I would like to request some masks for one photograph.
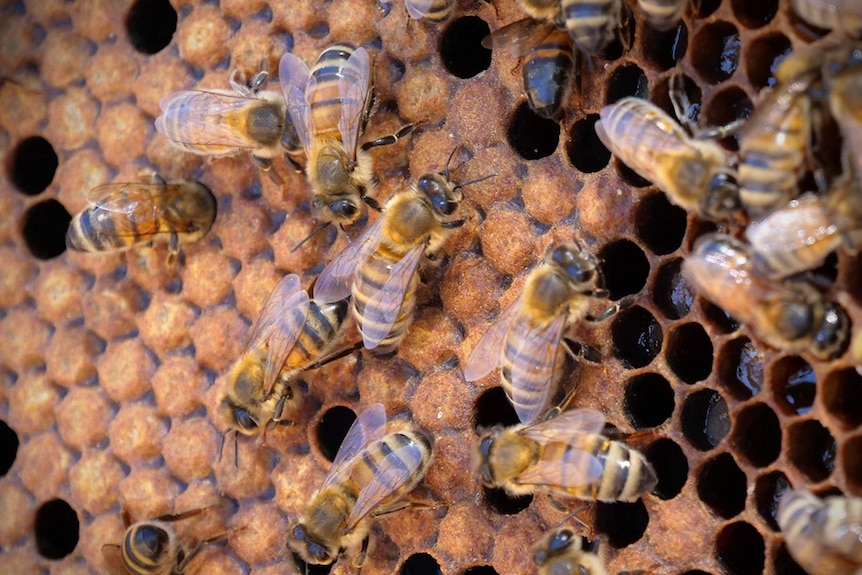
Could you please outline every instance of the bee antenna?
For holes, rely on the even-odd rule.
[[[466,186],[474,184],[497,176],[499,174],[493,173],[495,174],[488,174],[472,180],[460,184],[455,188],[462,188]]]
[[[444,175],[448,183],[450,180],[450,175],[449,168],[451,161],[455,154],[462,146],[461,144],[457,144],[453,149],[448,158],[444,168]]]
[[[219,447],[219,453],[218,462],[220,463],[222,459],[225,440],[225,439],[227,435],[231,430],[231,428],[226,428],[221,437],[221,439]]]
[[[235,430],[235,459],[234,464],[235,462],[235,468],[238,468],[238,443],[239,429]]]
[[[321,224],[310,232],[310,233],[295,246],[291,249],[290,253],[294,253],[296,251],[309,240],[319,232],[331,224],[328,222],[326,222]]]

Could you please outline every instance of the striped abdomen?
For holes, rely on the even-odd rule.
[[[142,522],[126,531],[122,547],[123,564],[131,575],[170,575],[175,572],[171,569],[176,565],[177,560],[173,546],[172,538],[166,530],[156,524],[148,522]]]
[[[424,432],[417,429],[390,433],[378,441],[368,445],[360,455],[350,474],[350,480],[359,492],[375,479],[387,485],[392,480],[381,476],[381,464],[388,458],[387,467],[393,467],[401,473],[409,473],[410,478],[381,501],[381,506],[398,501],[413,489],[424,476],[432,460],[433,440]]]
[[[304,327],[296,341],[295,345],[288,355],[282,368],[282,374],[287,371],[294,372],[302,369],[322,359],[331,348],[339,336],[347,314],[348,304],[346,299],[332,303],[320,304],[313,300],[309,304],[309,308]]]
[[[830,30],[840,30],[858,34],[862,28],[862,5],[856,0],[792,0],[792,6],[797,15],[810,24],[819,28]]]
[[[574,42],[580,49],[590,54],[601,52],[615,37],[619,21],[621,6],[621,0],[561,0],[562,12],[566,27]]]
[[[348,98],[339,94],[339,81],[346,75],[358,76],[363,74],[350,66],[348,60],[355,51],[355,47],[345,43],[336,43],[322,52],[311,70],[312,75],[317,83],[312,92],[307,94],[314,132],[311,138],[333,138],[341,141],[339,126],[342,108]],[[370,100],[366,97],[366,102],[361,104],[366,113]]]
[[[566,31],[554,29],[542,42],[533,47],[527,55],[522,65],[522,75],[526,94],[531,108],[540,116],[550,118],[558,112],[568,94],[574,68],[574,60],[572,42]]]
[[[434,23],[441,23],[447,21],[452,15],[456,0],[405,0],[405,4],[409,15],[414,18],[422,18]]]
[[[682,18],[690,0],[638,0],[638,6],[652,27],[658,30],[663,31],[673,28]]]

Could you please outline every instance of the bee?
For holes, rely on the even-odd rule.
[[[479,341],[468,359],[464,372],[466,381],[476,381],[496,367],[501,367],[502,386],[522,423],[530,424],[545,412],[556,385],[555,370],[564,330],[583,321],[600,321],[610,317],[619,310],[620,304],[613,305],[594,317],[588,312],[591,298],[605,298],[608,294],[604,287],[598,260],[574,243],[567,243],[550,248],[544,260],[529,275],[520,298],[501,314]]]
[[[565,411],[554,417],[529,425],[522,424],[506,428],[498,425],[481,433],[475,471],[482,484],[492,488],[502,488],[513,496],[544,492],[563,497],[609,502],[622,501],[632,502],[657,486],[657,477],[651,465],[641,453],[601,434],[605,424],[604,416],[597,410],[582,408]]]
[[[493,176],[487,176],[457,185],[450,183],[449,166],[454,150],[443,172],[423,175],[416,184],[390,198],[381,216],[320,272],[314,291],[315,299],[324,302],[338,301],[352,295],[352,308],[366,348],[383,355],[395,351],[406,335],[412,321],[418,275],[416,271],[422,255],[435,253],[445,241],[452,230],[463,225],[467,219],[452,219],[463,198],[463,187]]]
[[[85,252],[102,252],[128,249],[138,245],[151,245],[157,242],[168,244],[167,262],[170,267],[175,264],[182,245],[198,241],[208,233],[215,219],[217,210],[216,201],[211,191],[202,184],[195,182],[184,182],[172,184],[162,183],[120,183],[98,186],[89,192],[87,198],[89,207],[75,216],[66,232],[66,246],[70,249]]]
[[[604,560],[594,551],[586,549],[584,538],[575,534],[573,530],[566,528],[557,528],[546,533],[533,547],[533,558],[538,568],[538,575],[609,575]]]
[[[776,519],[784,536],[787,548],[794,560],[811,575],[856,575],[862,567],[862,542],[858,536],[862,528],[862,499],[848,496],[832,496],[821,499],[806,490],[790,490],[783,495],[779,504]]]
[[[774,348],[793,353],[807,352],[821,360],[831,359],[843,353],[849,339],[849,318],[840,307],[828,301],[811,285],[805,281],[777,280],[770,278],[758,263],[749,245],[724,234],[712,233],[699,238],[692,253],[683,263],[683,272],[689,280],[705,297],[751,328],[761,339]]]
[[[640,175],[655,184],[668,195],[671,202],[687,210],[711,219],[726,218],[739,207],[739,195],[734,171],[730,166],[728,154],[714,139],[706,139],[714,131],[708,131],[696,138],[691,137],[673,118],[653,104],[640,98],[627,97],[601,109],[600,121],[595,124],[596,133],[605,146],[624,163]],[[678,101],[671,97],[676,107]]]
[[[394,432],[385,435],[386,417],[384,406],[378,403],[370,406],[360,413],[348,432],[321,487],[311,498],[300,521],[290,529],[287,546],[309,564],[332,564],[343,550],[353,553],[360,546],[361,551],[354,564],[361,567],[367,549],[368,535],[371,519],[406,507],[410,504],[401,501],[424,477],[433,459],[433,439],[419,429]]]
[[[414,125],[405,126],[398,133],[358,145],[358,137],[364,133],[372,109],[373,97],[373,82],[368,53],[364,48],[356,48],[349,44],[334,44],[322,52],[311,70],[302,60],[290,53],[284,54],[280,60],[279,75],[288,113],[304,149],[307,160],[305,171],[313,194],[312,211],[317,219],[327,223],[351,224],[362,216],[362,202],[378,210],[378,203],[368,195],[375,185],[372,160],[367,151],[374,147],[391,144],[413,131]]]
[[[189,546],[184,544],[176,532],[172,523],[198,515],[208,509],[203,508],[191,510],[177,515],[165,515],[131,524],[129,514],[124,509],[123,518],[126,529],[122,545],[110,544],[103,545],[101,550],[105,566],[109,575],[178,575],[183,573],[188,565],[206,544],[226,539],[229,533],[222,533]]]
[[[507,47],[514,58],[523,59],[521,66],[523,84],[528,102],[532,110],[541,117],[552,118],[558,113],[570,94],[575,67],[574,52],[571,38],[565,30],[560,30],[550,23],[542,23],[529,18],[525,18],[497,30],[482,42],[485,47]]]
[[[862,32],[862,5],[856,0],[791,0],[792,7],[797,16],[806,22],[818,28],[826,30],[835,30],[853,36],[859,36]]]
[[[348,309],[346,300],[324,303],[310,299],[306,291],[301,289],[299,277],[293,273],[282,278],[270,294],[255,324],[247,348],[228,372],[226,390],[219,400],[219,412],[229,424],[229,428],[246,435],[254,435],[278,424],[290,421],[289,416],[296,410],[298,398],[291,382],[297,373],[319,366],[337,357],[327,356],[341,336]]]
[[[682,18],[686,10],[690,3],[690,0],[638,0],[638,7],[650,25],[657,30],[662,31],[666,31],[675,27]]]
[[[525,13],[536,20],[552,23],[567,30],[572,40],[579,50],[588,55],[601,53],[612,41],[620,36],[620,26],[628,11],[622,0],[517,0]]]
[[[414,19],[423,19],[435,23],[442,23],[448,21],[454,12],[456,0],[404,0],[405,5],[408,15]]]
[[[844,173],[852,176],[857,184],[862,184],[862,131],[862,80],[862,43],[852,43],[848,45],[839,44],[838,48],[829,52],[825,66],[824,81],[828,90],[829,109],[841,128],[844,139]]]
[[[267,81],[268,74],[262,71],[256,75],[249,86],[239,82],[236,70],[230,78],[231,90],[193,90],[174,92],[161,99],[159,103],[162,113],[155,121],[156,130],[176,147],[184,151],[199,155],[214,157],[229,157],[248,150],[253,162],[264,171],[271,170],[272,160],[287,152],[292,154],[297,151],[299,144],[293,126],[287,123],[286,106],[282,95],[276,91],[260,91],[261,86]]]

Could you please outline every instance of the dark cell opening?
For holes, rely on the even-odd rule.
[[[560,125],[554,121],[537,115],[525,101],[518,108],[512,116],[507,133],[508,142],[513,149],[523,158],[527,160],[534,160],[546,157],[552,154],[555,150],[559,141]]]
[[[712,371],[713,349],[710,337],[699,323],[692,322],[685,324],[674,329],[669,333],[667,346],[666,357],[669,366],[676,376],[685,383],[692,384],[707,378]]]
[[[862,437],[856,436],[846,441],[843,452],[843,457],[844,469],[847,479],[848,486],[854,493],[862,489]]]
[[[491,50],[482,46],[482,40],[491,33],[487,22],[475,16],[467,16],[454,20],[441,35],[439,49],[443,65],[449,73],[461,79],[471,78],[488,69],[491,63]]]
[[[599,254],[599,258],[602,262],[602,272],[605,282],[605,286],[608,290],[610,299],[617,300],[625,296],[638,293],[645,286],[649,273],[649,263],[643,251],[635,244],[628,240],[620,240],[608,244],[603,247]]]
[[[773,19],[777,12],[778,6],[778,0],[760,0],[756,3],[749,0],[732,0],[731,4],[733,12],[740,23],[747,28],[755,29],[766,25]]]
[[[642,498],[632,503],[625,503],[621,502],[613,503],[596,502],[596,514],[595,531],[606,534],[608,542],[611,546],[618,549],[632,544],[641,539],[648,525],[649,517]]]
[[[784,35],[780,33],[772,33],[753,39],[749,46],[747,61],[747,73],[752,86],[759,91],[765,87],[775,85],[774,71],[778,65],[792,50],[790,40]]]
[[[639,202],[635,212],[635,230],[638,236],[648,248],[658,255],[668,254],[679,248],[682,243],[686,229],[687,215],[685,210],[675,205],[671,204],[664,193],[654,193],[645,197]]]
[[[659,31],[647,25],[643,32],[642,50],[646,61],[649,65],[662,71],[671,69],[684,58],[688,44],[688,29],[684,23],[680,22],[676,27],[666,31]]]
[[[702,300],[702,307],[703,315],[720,333],[727,334],[732,333],[738,330],[740,326],[739,322],[723,309],[706,300]]]
[[[330,573],[335,562],[325,565],[307,564],[297,553],[292,553],[295,566],[297,567],[297,572],[306,575],[327,575]]]
[[[835,441],[830,432],[817,421],[810,420],[794,424],[790,429],[788,440],[789,450],[788,454],[790,462],[814,482],[825,480],[832,472],[834,468],[836,449]]]
[[[642,307],[636,306],[622,311],[617,316],[612,323],[611,330],[613,342],[614,354],[626,368],[639,368],[648,365],[660,351],[662,343],[662,334],[661,327],[651,313]]]
[[[696,82],[682,73],[680,81],[686,97],[688,101],[688,108],[684,110],[686,121],[694,126],[699,122],[701,109],[702,95],[700,88]],[[655,84],[652,94],[651,101],[658,107],[670,115],[671,118],[681,123],[684,119],[677,116],[672,104],[670,94],[670,82],[668,77]],[[681,105],[685,102],[679,102]]]
[[[17,433],[4,421],[0,420],[0,477],[6,475],[14,463],[19,445],[19,441]]]
[[[705,116],[707,125],[716,127],[725,126],[737,120],[749,118],[753,110],[753,104],[744,91],[737,87],[728,87],[717,94],[711,99],[705,109]],[[737,136],[733,135],[719,141],[723,147],[736,152],[739,148]]]
[[[322,455],[331,462],[333,461],[348,431],[356,418],[356,414],[350,409],[344,406],[334,406],[327,411],[319,420],[316,431],[317,442]]]
[[[709,16],[713,13],[720,7],[722,0],[700,0],[700,2],[693,3],[697,11],[697,18],[705,18]]]
[[[426,553],[419,553],[410,556],[402,565],[399,571],[399,575],[442,575],[439,563],[430,555]]]
[[[687,458],[679,445],[670,439],[664,438],[651,444],[644,452],[647,459],[652,465],[658,478],[658,483],[653,493],[661,499],[667,500],[676,497],[681,491],[687,480],[689,468]]]
[[[515,515],[527,509],[531,503],[533,498],[531,494],[515,497],[513,497],[506,493],[504,489],[498,488],[490,488],[483,486],[483,497],[487,505],[496,512],[502,515]]]
[[[35,523],[35,533],[37,549],[41,556],[53,560],[61,559],[71,553],[77,545],[79,536],[79,522],[76,512],[68,503],[60,499],[53,499],[41,505],[36,514]]]
[[[521,423],[514,409],[505,392],[502,387],[496,386],[482,393],[477,399],[474,405],[474,430],[486,429],[497,425],[501,425],[507,427]]]
[[[24,214],[23,219],[22,233],[26,246],[34,257],[45,260],[54,258],[62,254],[66,250],[65,236],[71,220],[71,216],[61,203],[52,198],[34,205]]]
[[[747,337],[739,337],[725,344],[720,353],[717,363],[719,380],[734,398],[741,400],[746,400],[759,393],[764,383],[764,373],[761,357],[753,343]]]
[[[683,433],[688,441],[698,450],[707,451],[715,447],[726,436],[730,429],[730,422],[726,403],[719,393],[713,390],[705,389],[689,395],[685,401],[682,413],[682,425]]]
[[[602,144],[597,135],[594,127],[599,118],[599,114],[591,114],[577,121],[572,127],[566,149],[569,159],[575,168],[584,173],[593,173],[599,171],[608,165],[612,153]]]
[[[728,575],[760,575],[763,571],[765,560],[765,547],[763,539],[759,532],[750,524],[743,522],[737,522],[724,527],[717,536],[716,545],[716,557],[719,563]]]
[[[657,272],[655,282],[652,293],[655,303],[668,319],[679,319],[687,315],[694,300],[694,290],[681,272],[682,258],[676,258],[662,265]]]
[[[723,21],[716,21],[705,25],[696,33],[692,40],[692,63],[702,79],[711,84],[717,84],[731,77],[737,69],[739,61],[740,43],[739,33],[733,24]]]
[[[795,561],[790,555],[786,547],[785,543],[782,542],[778,548],[773,559],[774,569],[775,575],[808,575]]]
[[[779,359],[773,366],[771,373],[771,387],[778,403],[787,414],[806,414],[814,403],[817,387],[815,375],[811,366],[801,358],[796,356],[790,356]]]
[[[784,493],[790,488],[790,484],[785,475],[779,471],[775,471],[757,478],[754,491],[755,505],[758,513],[771,530],[776,532],[780,530],[776,520],[778,505]]]
[[[45,190],[52,182],[58,165],[58,158],[51,144],[45,139],[39,136],[33,136],[22,140],[9,155],[7,161],[7,168],[10,181],[21,192],[30,196],[37,195]]]
[[[765,404],[760,403],[744,407],[736,417],[736,424],[730,441],[750,463],[757,467],[765,467],[777,459],[781,450],[781,428],[778,418],[772,409]]]
[[[125,19],[125,27],[130,42],[137,51],[151,55],[157,53],[169,45],[176,30],[177,20],[177,14],[168,0],[135,0],[128,12]]]
[[[743,511],[745,506],[746,488],[746,478],[730,454],[724,453],[704,463],[697,478],[697,488],[698,496],[717,515],[725,519],[730,519]]]
[[[668,420],[671,416],[674,408],[674,394],[670,384],[663,376],[655,373],[646,373],[633,378],[626,384],[624,406],[629,419],[633,426],[638,429],[656,427]]]
[[[711,575],[710,573],[700,570],[695,570],[686,571],[680,575]]]
[[[462,572],[462,575],[499,575],[494,568],[490,566],[475,566],[469,568]]]
[[[637,188],[643,188],[652,185],[650,181],[640,176],[640,175],[617,158],[614,158],[614,167],[619,173],[625,183]]]
[[[612,104],[625,97],[630,96],[641,98],[647,98],[649,93],[648,86],[648,82],[645,73],[635,64],[628,64],[619,67],[611,73],[609,80],[606,97],[608,105]]]
[[[823,385],[823,402],[828,411],[848,427],[855,427],[862,423],[862,378],[855,368],[848,368],[831,372],[827,377]]]

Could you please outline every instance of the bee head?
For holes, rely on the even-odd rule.
[[[503,426],[496,425],[489,429],[479,429],[480,437],[479,446],[474,458],[474,474],[480,481],[483,486],[492,488],[497,486],[497,482],[494,475],[490,461],[495,440],[504,430]]]
[[[814,353],[823,359],[832,359],[841,355],[848,346],[850,330],[850,321],[845,311],[837,305],[829,305],[824,314],[821,325],[814,337]]]
[[[577,244],[567,243],[552,248],[548,259],[563,271],[571,283],[592,287],[600,284],[601,276],[598,261],[594,256],[581,250]]]
[[[260,426],[257,420],[248,409],[232,402],[228,397],[225,397],[219,406],[219,411],[222,417],[228,422],[230,427],[245,435],[256,435],[260,430]]]
[[[312,208],[317,218],[325,221],[348,222],[353,222],[360,216],[360,209],[357,203],[351,197],[340,197],[331,201],[316,195],[312,201]]]
[[[739,193],[739,187],[733,176],[729,173],[721,171],[713,175],[708,184],[707,189],[701,201],[701,207],[705,215],[714,219],[720,219],[725,218],[731,213],[740,209],[741,205]]]
[[[290,531],[288,539],[288,544],[289,548],[300,556],[306,563],[318,565],[324,565],[331,564],[337,556],[338,550],[334,550],[319,542],[314,539],[302,523],[297,523]]]
[[[132,550],[134,554],[137,558],[144,559],[152,563],[161,563],[163,557],[169,552],[170,542],[170,536],[166,530],[159,526],[151,523],[142,523],[129,529],[126,535],[125,548]]]
[[[463,193],[460,187],[451,185],[442,174],[425,174],[418,180],[417,185],[418,189],[428,198],[434,211],[442,215],[447,216],[451,215],[455,212],[463,198]]]
[[[534,556],[534,562],[538,565],[543,565],[553,557],[565,551],[573,545],[576,535],[572,530],[565,528],[561,528],[552,533],[546,541],[546,544],[540,544],[536,549]]]

